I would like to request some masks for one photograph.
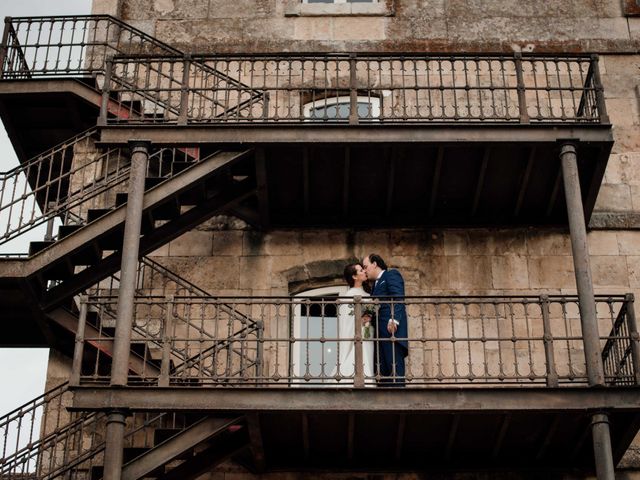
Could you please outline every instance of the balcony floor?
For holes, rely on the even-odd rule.
[[[112,408],[128,408],[135,411],[191,411],[214,414],[246,414],[252,434],[252,449],[263,457],[266,470],[332,469],[408,471],[442,469],[486,468],[591,469],[593,464],[590,419],[593,412],[606,410],[610,416],[614,460],[618,462],[640,427],[636,388],[595,389],[577,388],[551,389],[500,388],[372,389],[325,389],[241,388],[237,389],[175,388],[136,388],[116,389],[83,387],[75,389],[73,408],[84,410]]]

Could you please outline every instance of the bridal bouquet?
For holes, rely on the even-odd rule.
[[[366,321],[363,326],[363,338],[367,339],[372,337],[373,333],[373,328],[370,321]],[[370,305],[363,306],[362,315],[367,316],[373,318],[375,314],[375,307]]]

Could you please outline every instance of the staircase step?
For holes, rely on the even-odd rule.
[[[87,222],[90,223],[107,214],[113,210],[111,209],[89,209],[87,213]]]
[[[172,220],[180,215],[180,206],[177,201],[177,199],[173,199],[153,209],[151,215],[154,220]]]
[[[73,253],[69,257],[70,261],[72,265],[77,266],[92,265],[100,261],[102,257],[102,252],[95,244],[91,243],[89,245],[85,245],[79,250]]]
[[[60,240],[72,234],[83,227],[83,225],[61,225],[58,230],[58,240]]]
[[[125,447],[123,450],[123,463],[126,463],[136,458],[150,450],[150,448],[134,447]]]
[[[160,177],[149,177],[145,178],[145,190],[148,190],[158,185],[166,180],[166,178]]]
[[[116,194],[115,204],[116,208],[117,208],[127,203],[128,197],[128,193],[125,192],[121,192]]]
[[[34,242],[30,242],[29,249],[28,254],[29,252],[29,256],[35,255],[37,253],[45,249],[56,242],[52,241],[32,241]]]
[[[66,280],[74,276],[74,270],[70,264],[63,260],[51,266],[47,266],[45,270],[43,270],[42,274],[42,278],[46,280]]]
[[[172,162],[172,174],[175,175],[189,168],[194,165],[194,162],[184,161],[176,161]]]

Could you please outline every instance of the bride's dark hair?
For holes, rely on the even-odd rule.
[[[343,276],[350,288],[354,288],[355,282],[353,276],[357,274],[356,266],[363,268],[362,263],[354,263],[346,265],[344,269]],[[364,281],[362,287],[366,291],[364,292],[370,293],[370,286],[368,281]]]

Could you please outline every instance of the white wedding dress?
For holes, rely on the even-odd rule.
[[[355,348],[354,339],[356,322],[353,303],[345,303],[338,306],[338,339],[348,339],[348,341],[338,341],[338,350],[339,372],[337,364],[332,375],[336,376],[339,373],[341,377],[345,377],[352,378],[355,372]],[[374,347],[373,338],[375,335],[373,326],[368,326],[369,332],[368,339],[363,325],[362,329],[363,345],[363,360],[365,383],[366,386],[375,386],[374,373]],[[351,288],[344,293],[340,295],[340,298],[348,298],[352,299],[355,295],[363,297],[363,304],[367,303],[367,299],[370,295],[361,288]],[[357,319],[357,323],[361,326],[361,319]],[[339,384],[345,384],[344,380]]]

